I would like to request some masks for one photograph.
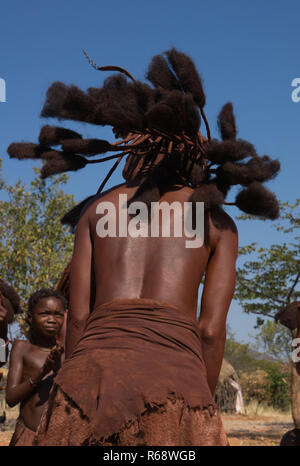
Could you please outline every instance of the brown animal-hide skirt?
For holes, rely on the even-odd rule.
[[[57,376],[34,440],[36,445],[160,445],[164,446],[209,445],[229,445],[218,410],[213,400],[207,381],[206,370],[201,351],[201,338],[196,322],[185,316],[176,308],[166,303],[160,303],[151,299],[118,299],[98,307],[90,314],[84,334],[69,359],[65,361]]]
[[[17,420],[14,433],[10,441],[9,447],[10,446],[33,446],[33,443],[36,433],[37,432],[33,431],[26,426],[21,416],[19,416]]]

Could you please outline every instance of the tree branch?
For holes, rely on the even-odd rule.
[[[258,311],[252,310],[250,311],[248,311],[252,314],[258,315],[266,317],[271,317],[269,318],[275,319],[275,316],[271,314],[268,313],[262,314],[263,313]]]
[[[271,300],[275,302],[277,301],[279,303],[285,305],[287,304],[286,301],[280,299],[275,297],[269,296],[261,292],[257,293],[257,290],[253,291],[245,282],[245,279],[242,278],[237,275],[237,280],[241,282],[241,286],[244,286],[250,293],[254,293],[260,295],[257,297],[261,297],[264,298],[268,300]]]
[[[293,284],[288,294],[287,298],[288,304],[290,301],[290,299],[293,292],[299,280],[300,276],[300,269]]]

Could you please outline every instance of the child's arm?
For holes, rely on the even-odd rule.
[[[34,375],[30,377],[25,381],[21,382],[23,371],[23,363],[24,353],[26,349],[27,341],[17,340],[13,344],[10,359],[9,370],[6,391],[6,401],[9,406],[12,407],[29,397],[33,391],[43,378],[51,369],[46,367],[47,360],[43,367]]]

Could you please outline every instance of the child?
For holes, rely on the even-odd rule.
[[[63,296],[54,290],[44,288],[34,293],[29,300],[27,321],[30,327],[28,340],[15,340],[11,351],[10,362],[6,394],[6,400],[9,406],[14,406],[20,402],[20,415],[10,445],[15,446],[32,445],[36,430],[40,421],[44,405],[48,399],[53,380],[60,367],[63,348],[57,339],[63,325],[66,308],[66,302]]]

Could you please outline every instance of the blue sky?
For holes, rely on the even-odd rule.
[[[49,2],[12,0],[1,4],[0,51],[0,78],[5,79],[7,88],[7,103],[0,103],[0,156],[3,160],[3,175],[8,183],[14,183],[20,178],[25,182],[32,180],[34,163],[9,160],[5,150],[12,141],[36,141],[42,124],[55,122],[39,118],[47,87],[56,80],[75,84],[84,89],[101,84],[108,74],[95,71],[82,56],[81,48],[86,49],[95,62],[101,65],[113,64],[125,67],[138,79],[143,79],[152,56],[174,46],[191,56],[203,78],[207,98],[206,113],[214,136],[217,137],[216,118],[221,106],[228,101],[233,101],[240,136],[254,143],[259,153],[269,155],[280,160],[282,168],[279,176],[267,185],[283,200],[292,202],[299,196],[300,118],[300,104],[292,101],[292,80],[300,76],[300,30],[299,25],[300,5],[299,1],[232,1],[171,0],[146,2],[139,1],[53,1]],[[65,191],[74,194],[77,201],[96,191],[104,174],[110,166],[109,161],[105,166],[88,168],[71,175]],[[237,222],[241,245],[256,241],[265,246],[284,239],[273,230],[270,222]],[[238,339],[247,340],[256,319],[243,313],[234,301],[229,312],[229,322]],[[86,137],[112,138],[110,129],[68,122],[61,124],[78,130]],[[110,181],[108,186],[121,182],[120,171]],[[233,217],[239,213],[234,206],[226,209]]]

